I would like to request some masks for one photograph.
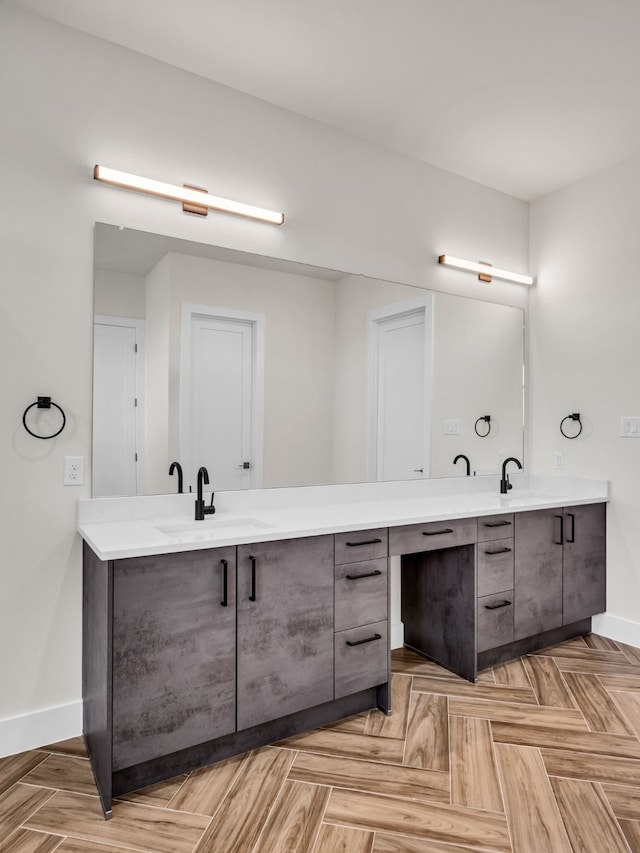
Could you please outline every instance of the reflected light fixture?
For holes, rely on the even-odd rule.
[[[233,214],[277,225],[283,224],[285,218],[283,213],[246,204],[211,195],[206,190],[187,185],[181,186],[173,185],[101,166],[95,165],[93,179],[118,187],[134,190],[166,199],[182,202],[184,211],[206,216],[209,209]]]
[[[534,281],[533,277],[500,269],[485,262],[474,262],[458,258],[448,255],[440,255],[438,261],[440,264],[460,269],[477,273],[479,280],[486,282],[491,282],[493,277],[521,284],[533,285]]]

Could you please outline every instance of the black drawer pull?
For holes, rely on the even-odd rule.
[[[485,605],[485,609],[493,610],[511,605],[512,602],[508,600],[503,600],[490,605]]]
[[[559,520],[558,537],[554,540],[554,544],[562,545],[564,540],[564,534],[563,515],[556,515],[555,517],[558,522]]]
[[[375,632],[374,636],[357,641],[346,641],[346,644],[351,647],[356,646],[378,640],[383,638],[380,634],[376,633]]]
[[[366,540],[359,542],[346,542],[347,547],[356,547],[369,545],[378,544],[382,542],[382,538],[373,538],[375,539]]]
[[[566,540],[569,543],[575,543],[575,515],[572,513],[567,513],[567,517],[571,520],[571,531],[569,535]]]
[[[505,520],[501,521],[488,523],[483,523],[483,526],[490,528],[505,526],[510,526],[512,522],[508,521],[503,521]]]
[[[345,576],[347,580],[355,580],[382,575],[382,572],[379,570],[375,570],[369,573],[365,573],[358,575],[347,575]]]
[[[249,601],[256,602],[256,563],[257,561],[255,557],[251,556],[248,558],[251,562],[251,593],[249,597]]]
[[[445,534],[449,534],[453,532],[453,529],[449,528],[439,530],[435,531],[423,531],[423,536],[433,536]]]
[[[221,602],[221,606],[226,607],[228,606],[228,564],[227,560],[221,560],[223,571],[223,599]]]
[[[511,552],[512,549],[508,547],[502,547],[495,549],[491,550],[487,550],[486,549],[485,554],[490,555],[495,555],[503,553]]]

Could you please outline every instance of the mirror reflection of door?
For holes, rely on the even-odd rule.
[[[144,321],[96,315],[94,327],[94,365],[92,491],[94,497],[143,494],[144,374]]]
[[[209,472],[211,490],[220,491],[254,488],[261,486],[262,456],[260,373],[260,336],[257,319],[238,313],[185,306],[183,316],[183,335],[181,365],[181,456],[186,462],[185,477],[186,487],[196,488],[196,473],[200,466],[205,466]]]
[[[431,302],[429,298],[418,306],[391,306],[372,313],[370,437],[371,435],[370,460],[372,480],[384,481],[419,479],[430,476],[431,353],[432,345]]]

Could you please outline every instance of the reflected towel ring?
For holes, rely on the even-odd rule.
[[[577,438],[581,434],[582,430],[582,424],[579,413],[572,413],[563,418],[560,424],[560,430],[562,435],[566,438],[571,440]],[[577,433],[574,435],[567,435],[563,428],[564,423],[568,420],[577,421],[579,427]]]
[[[39,396],[36,401],[26,408],[22,419],[24,427],[29,434],[38,439],[46,440],[54,438],[62,432],[66,424],[66,417],[64,412],[59,405],[51,401],[51,398],[47,396]],[[27,424],[27,413],[34,407],[41,409],[50,409],[52,406],[59,410],[62,417],[62,424],[58,430],[50,435],[38,435],[31,430]]]
[[[491,430],[491,415],[486,415],[478,418],[475,423],[474,427],[476,434],[480,437],[487,437]],[[482,433],[478,431],[478,424],[482,421],[486,422],[487,426],[486,432]]]

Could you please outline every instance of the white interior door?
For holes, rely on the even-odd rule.
[[[207,315],[190,311],[188,321],[188,345],[182,350],[185,356],[181,376],[181,402],[184,406],[181,435],[186,439],[181,456],[187,460],[186,481],[195,491],[197,469],[204,465],[209,471],[211,488],[217,491],[244,489],[257,486],[261,468],[256,447],[258,443],[256,409],[256,323],[240,317]]]
[[[430,306],[423,305],[398,313],[387,308],[386,316],[380,316],[373,322],[373,382],[370,432],[373,438],[370,459],[374,469],[372,478],[381,481],[419,479],[430,475],[431,338]]]
[[[98,317],[94,325],[93,441],[92,468],[92,492],[94,497],[116,495],[135,495],[141,493],[142,479],[142,443],[143,391],[140,379],[143,369],[142,360],[143,322],[118,318]]]

